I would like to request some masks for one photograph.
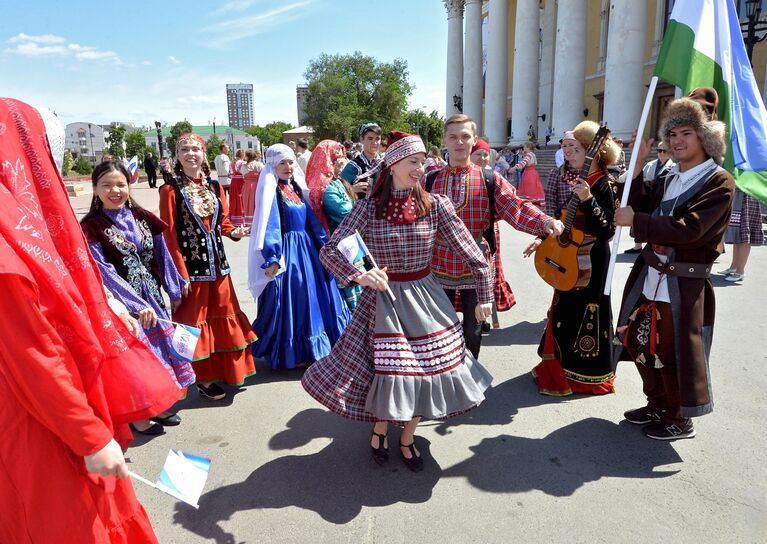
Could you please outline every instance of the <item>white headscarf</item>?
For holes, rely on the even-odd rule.
[[[265,155],[265,166],[260,173],[255,198],[255,205],[249,247],[249,287],[256,301],[264,288],[272,278],[266,277],[265,270],[261,267],[265,261],[261,252],[264,246],[265,235],[268,221],[277,189],[278,179],[276,172],[276,167],[281,161],[289,159],[295,162],[296,158],[292,149],[285,144],[274,144],[267,149]],[[293,175],[293,179],[301,188],[305,203],[309,204],[309,190],[306,184],[302,170],[296,166]],[[279,269],[275,276],[285,271],[284,256],[280,256]]]

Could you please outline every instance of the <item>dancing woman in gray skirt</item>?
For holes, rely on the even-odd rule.
[[[372,456],[379,465],[388,460],[387,430],[390,422],[403,428],[399,443],[402,457],[407,467],[416,472],[423,468],[423,461],[414,445],[414,432],[421,419],[441,419],[462,413],[480,404],[493,378],[466,349],[461,324],[442,287],[431,274],[430,265],[435,239],[440,236],[470,265],[477,284],[476,318],[482,322],[490,316],[493,301],[492,274],[477,244],[455,212],[447,196],[426,193],[419,184],[424,171],[425,147],[420,137],[392,131],[389,135],[389,147],[370,198],[359,202],[339,226],[320,254],[323,263],[343,286],[355,282],[365,287],[351,322],[329,355],[309,367],[302,380],[303,386],[311,396],[336,413],[351,419],[375,422],[371,439]],[[356,232],[360,233],[379,268],[362,272],[347,261],[338,248],[338,243]]]

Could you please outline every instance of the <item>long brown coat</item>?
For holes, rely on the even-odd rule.
[[[641,174],[632,183],[629,205],[635,210],[633,228],[634,238],[638,242],[667,246],[670,250],[669,261],[706,264],[709,268],[720,254],[721,243],[729,221],[735,186],[732,176],[723,169],[717,168],[689,199],[675,207],[671,216],[660,216],[651,214],[661,205],[665,185],[666,175],[652,183],[645,183]],[[709,368],[709,359],[715,316],[715,300],[713,287],[710,279],[667,276],[675,331],[675,347],[682,415],[686,417],[700,416],[713,411],[713,406]],[[648,269],[643,252],[638,258],[627,281],[617,326],[625,325],[641,294]],[[617,347],[614,354],[614,362],[631,359],[623,347]]]

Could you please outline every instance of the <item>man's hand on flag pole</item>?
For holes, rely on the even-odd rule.
[[[381,291],[385,291],[388,286],[388,276],[386,273],[387,267],[380,269],[376,267],[370,270],[364,272],[355,278],[355,281],[359,284],[365,287],[369,287]]]
[[[628,206],[624,208],[619,208],[614,215],[614,223],[616,226],[629,227],[633,227],[634,217],[634,212],[631,206]]]

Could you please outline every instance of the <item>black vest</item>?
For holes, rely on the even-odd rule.
[[[218,193],[218,184],[207,177],[206,182],[207,187],[213,194],[215,198],[215,206],[212,217],[211,230],[207,229],[200,217],[194,212],[184,187],[177,178],[173,184],[176,192],[176,233],[181,253],[191,281],[212,281],[216,279],[216,258],[218,262],[218,268],[222,276],[228,275],[232,271],[225,254],[221,231],[222,213],[222,208]]]

